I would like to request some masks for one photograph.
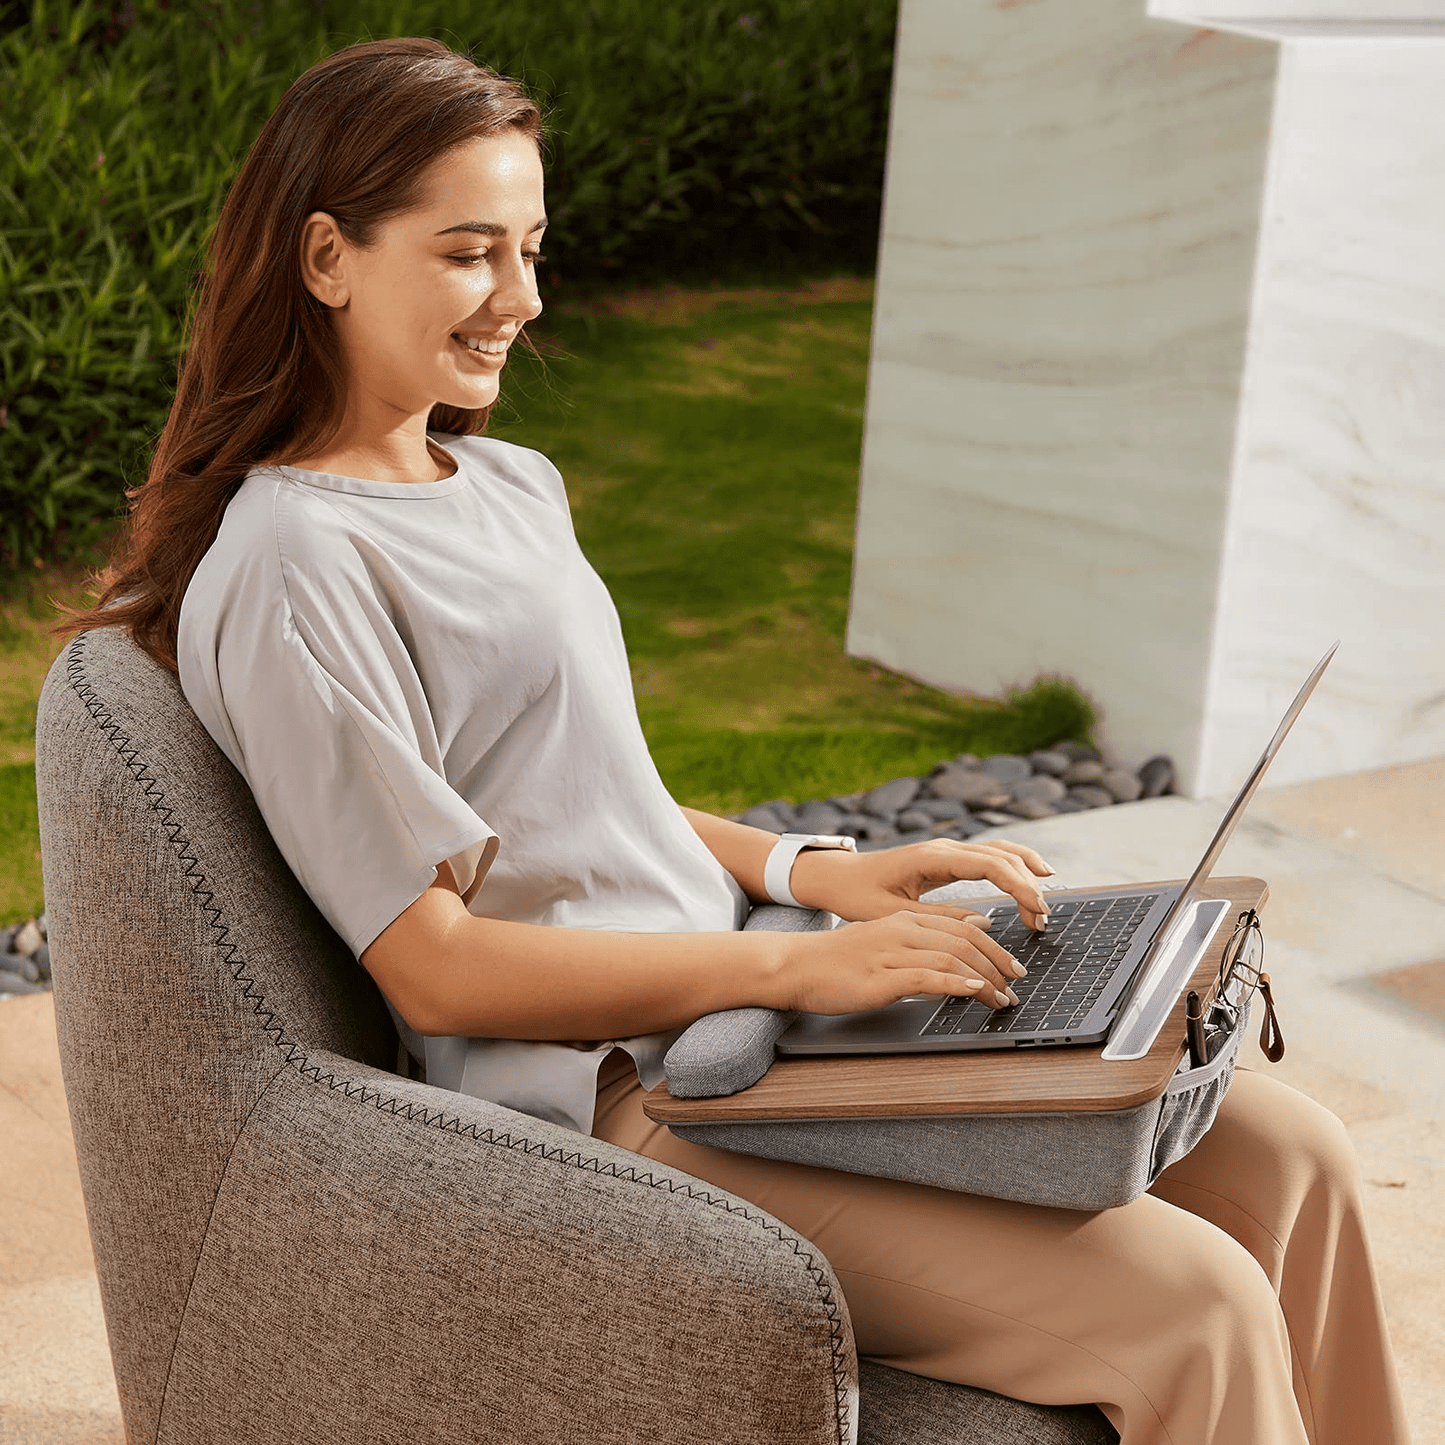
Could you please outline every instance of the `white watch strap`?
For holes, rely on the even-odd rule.
[[[764,888],[767,895],[773,902],[793,907],[802,907],[790,890],[790,874],[798,853],[806,848],[823,848],[856,851],[856,840],[849,836],[784,833],[772,848],[765,865],[764,876]]]

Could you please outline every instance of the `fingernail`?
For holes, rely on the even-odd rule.
[[[1001,992],[995,993],[998,1006],[1003,1007],[1017,1004],[1018,1000],[1011,989]]]
[[[1010,969],[1013,976],[1019,978],[1026,976],[1028,970],[1017,959],[1010,959]]]

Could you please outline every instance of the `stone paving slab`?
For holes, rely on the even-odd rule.
[[[1280,1066],[1265,1063],[1252,1040],[1241,1061],[1268,1071],[1329,1106],[1345,1121],[1361,1158],[1372,1235],[1417,1445],[1445,1439],[1445,1313],[1440,1307],[1445,1276],[1445,1026],[1434,1011],[1445,953],[1445,760],[1261,793],[1218,869],[1269,878],[1272,892],[1264,916],[1269,956],[1289,1048]],[[51,998],[44,995],[0,1002],[0,1260],[0,1445],[124,1445],[60,1075]],[[1153,880],[1187,873],[1218,823],[1224,803],[1170,798],[1019,824],[1000,831],[1040,849],[1069,885]]]
[[[0,1445],[125,1445],[118,1397],[111,1367],[72,1134],[60,1074],[52,996],[41,994],[0,1001],[0,1161],[0,1266]]]

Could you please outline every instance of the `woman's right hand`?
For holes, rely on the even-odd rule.
[[[781,1008],[821,1014],[838,1014],[879,1008],[911,995],[972,995],[991,1007],[1010,1006],[1018,1001],[1009,985],[1026,971],[976,923],[937,914],[900,910],[879,919],[848,924],[828,932],[788,935],[780,977]]]

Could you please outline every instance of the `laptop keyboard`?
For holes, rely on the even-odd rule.
[[[1158,895],[1086,901],[1061,900],[1051,903],[1048,932],[1041,935],[1027,928],[1013,911],[999,917],[989,934],[1030,971],[1025,978],[1010,981],[1020,1003],[1015,1007],[994,1010],[968,996],[949,998],[921,1031],[921,1036],[998,1034],[1065,1031],[1082,1023],[1107,986]]]

